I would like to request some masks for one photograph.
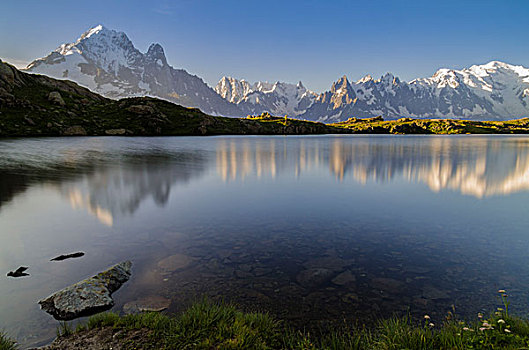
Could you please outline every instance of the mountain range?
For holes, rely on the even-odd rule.
[[[301,81],[297,84],[293,84],[281,82],[272,83],[264,82],[258,82],[251,84],[244,80],[239,80],[229,77],[223,77],[215,87],[215,91],[221,96],[228,101],[237,104],[243,114],[260,114],[264,112],[268,112],[275,115],[281,115],[298,116],[306,112],[316,99],[317,94],[305,88]]]
[[[402,117],[425,118],[452,118],[504,120],[529,116],[529,69],[496,61],[459,70],[449,69],[439,69],[433,76],[405,82],[389,72],[377,80],[368,75],[353,83],[345,75],[332,84],[330,90],[317,94],[305,88],[301,82],[296,84],[259,82],[253,83],[224,76],[213,90],[200,78],[182,69],[176,69],[168,64],[162,47],[158,44],[152,44],[145,54],[136,49],[125,33],[111,30],[99,25],[82,34],[75,42],[61,45],[44,58],[37,59],[28,65],[26,72],[44,74],[55,78],[72,80],[106,97],[117,98],[140,96],[151,96],[164,99],[189,107],[197,107],[207,114],[236,117],[267,112],[276,115],[287,115],[309,120],[328,122],[340,122],[352,117],[371,117],[381,115],[389,119]]]

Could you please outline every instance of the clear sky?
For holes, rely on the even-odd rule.
[[[344,74],[354,81],[369,73],[376,78],[389,71],[404,80],[431,75],[439,68],[461,68],[494,60],[498,60],[529,67],[529,0],[496,0],[423,0],[419,1],[403,0],[322,1],[308,0],[218,1],[188,0],[115,1],[29,0],[3,0],[0,15],[0,58],[20,64],[46,55],[62,43],[73,41],[89,28],[101,23],[109,28],[125,32],[140,51],[145,52],[151,42],[158,42],[164,47],[169,64],[200,76],[212,87],[224,75],[242,78],[252,82],[259,80],[296,82],[300,80],[309,88],[318,92],[329,89],[331,83]]]

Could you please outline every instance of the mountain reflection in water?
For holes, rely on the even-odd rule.
[[[112,226],[115,217],[134,214],[141,202],[150,197],[158,206],[164,206],[169,198],[171,187],[177,183],[184,183],[204,172],[206,159],[199,153],[187,151],[177,151],[170,149],[162,149],[127,146],[101,151],[99,143],[91,142],[88,138],[87,142],[73,142],[67,147],[60,147],[52,143],[52,149],[34,148],[32,144],[27,145],[21,140],[22,145],[21,149],[14,148],[14,154],[5,153],[0,156],[0,206],[14,197],[17,193],[22,192],[33,184],[41,183],[55,187],[70,203],[73,208],[85,210],[96,217],[101,223]],[[24,157],[16,158],[21,153]]]
[[[349,176],[363,185],[370,181],[384,183],[400,178],[413,182],[426,183],[431,190],[437,192],[444,189],[454,190],[466,195],[470,195],[480,198],[493,195],[503,195],[529,190],[529,142],[524,139],[515,139],[510,142],[504,140],[496,140],[492,137],[483,138],[475,137],[418,137],[411,143],[398,137],[388,138],[381,138],[375,143],[370,139],[360,137],[352,143],[350,138],[336,137],[328,143],[321,140],[300,140],[298,147],[286,149],[288,141],[279,139],[270,139],[265,142],[239,142],[222,140],[217,143],[216,171],[224,181],[243,179],[251,175],[258,177],[269,176],[273,178],[279,173],[292,173],[299,177],[304,171],[319,168],[325,163],[335,178],[341,181]]]
[[[169,156],[162,157],[154,155],[144,154],[140,156],[140,161],[124,162],[118,166],[111,166],[98,168],[78,179],[61,183],[58,187],[59,191],[69,200],[73,208],[86,210],[91,214],[97,217],[101,223],[112,226],[115,217],[133,214],[138,208],[141,202],[148,198],[152,198],[155,204],[161,207],[167,204],[172,186],[178,183],[184,183],[198,176],[204,171],[203,164],[200,157],[193,157],[185,153],[174,153]]]

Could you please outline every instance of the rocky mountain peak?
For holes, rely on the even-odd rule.
[[[352,88],[351,87],[351,86],[346,76],[347,75],[344,75],[340,78],[332,85],[331,90],[332,93],[345,93]]]
[[[111,30],[101,25],[99,25],[90,29],[84,33],[78,38],[74,45],[81,45],[87,49],[89,49],[93,46],[100,46],[105,45],[109,47],[115,46],[120,47],[126,49],[135,49],[133,44],[125,33],[120,31]]]
[[[394,76],[393,74],[388,72],[381,77],[380,81],[384,83],[386,85],[395,85],[399,83],[399,79]]]
[[[163,66],[167,65],[167,62],[165,54],[163,49],[161,45],[157,43],[152,43],[149,47],[145,56],[149,59],[156,62],[159,65],[163,65]]]
[[[371,75],[367,74],[369,75],[366,75],[362,78],[357,81],[357,84],[366,83],[370,81],[373,81],[374,80]]]
[[[79,42],[92,36],[93,35],[98,34],[98,33],[103,31],[108,32],[109,30],[101,24],[98,25],[93,27],[88,30],[81,35],[77,41],[78,42]]]

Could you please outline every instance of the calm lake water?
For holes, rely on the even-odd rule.
[[[453,308],[461,317],[472,318],[480,311],[490,311],[499,305],[497,290],[507,288],[513,311],[524,314],[529,308],[529,138],[517,136],[315,136],[275,137],[57,138],[0,140],[0,327],[26,345],[42,344],[52,339],[58,323],[40,309],[36,301],[56,291],[128,258],[133,261],[133,277],[115,295],[115,311],[121,312],[127,303],[149,300],[170,300],[169,312],[178,312],[206,294],[210,299],[233,301],[246,310],[266,310],[297,327],[312,329],[340,323],[369,323],[375,318],[410,312],[417,319],[428,313],[436,324]],[[29,266],[30,277],[15,279],[4,275],[22,265]],[[59,262],[48,261],[59,254],[84,251],[85,257]]]

